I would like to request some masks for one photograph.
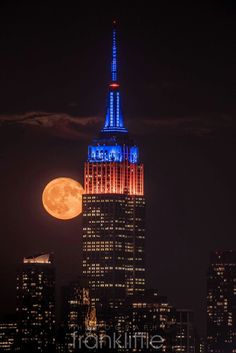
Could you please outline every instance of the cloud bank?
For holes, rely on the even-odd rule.
[[[213,136],[224,134],[236,134],[236,123],[232,116],[223,116],[202,117],[159,117],[131,119],[125,119],[129,128],[133,133],[138,135],[155,134],[162,134],[185,135],[200,137]],[[20,124],[26,126],[43,130],[50,134],[52,134],[67,139],[81,139],[85,140],[90,139],[95,136],[102,126],[104,119],[100,117],[90,117],[72,116],[66,113],[33,112],[29,112],[24,114],[4,115],[0,115],[0,126],[8,126]]]

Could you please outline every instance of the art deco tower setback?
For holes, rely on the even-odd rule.
[[[144,259],[145,225],[144,171],[144,166],[139,160],[139,149],[131,138],[125,126],[121,107],[120,86],[117,77],[117,31],[114,23],[112,35],[112,48],[111,81],[109,85],[107,108],[105,123],[99,135],[88,147],[88,158],[84,168],[84,181],[85,193],[83,197],[83,273],[87,280],[90,288],[92,301],[98,303],[112,307],[117,307],[122,304],[125,296],[143,292],[145,288],[145,266]]]

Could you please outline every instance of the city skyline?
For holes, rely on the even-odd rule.
[[[192,309],[196,312],[199,329],[203,331],[204,307],[201,302],[205,294],[204,273],[206,273],[209,250],[236,248],[233,204],[235,168],[232,163],[235,149],[234,139],[235,135],[234,105],[225,99],[221,114],[217,115],[214,111],[212,102],[204,108],[204,96],[200,101],[203,108],[201,112],[194,108],[196,102],[186,103],[189,111],[182,110],[176,101],[177,90],[163,73],[160,87],[153,88],[149,75],[153,74],[153,81],[157,80],[158,72],[165,67],[159,60],[157,71],[154,71],[158,50],[166,48],[158,41],[153,55],[151,52],[154,28],[160,35],[162,30],[147,26],[143,33],[136,32],[127,25],[128,17],[123,16],[123,30],[121,18],[121,34],[124,41],[121,60],[128,63],[122,65],[122,76],[125,93],[124,104],[128,112],[126,121],[142,148],[142,158],[145,162],[147,178],[146,186],[148,202],[147,222],[149,237],[147,250],[148,254],[148,281],[151,287],[159,288],[161,295],[167,295],[171,303],[178,307]],[[77,79],[81,87],[80,94],[89,95],[94,107],[90,107],[89,100],[82,104],[80,98],[67,100],[67,108],[63,108],[59,98],[58,111],[56,107],[57,99],[51,94],[53,104],[49,107],[46,99],[42,102],[25,98],[19,103],[18,97],[15,93],[15,108],[9,110],[4,107],[1,116],[3,171],[3,199],[6,205],[3,223],[3,232],[8,239],[3,245],[3,264],[7,264],[4,253],[10,253],[11,261],[2,272],[1,278],[6,281],[8,290],[3,290],[2,300],[6,302],[6,313],[13,307],[14,299],[12,293],[8,300],[6,294],[14,287],[14,270],[16,262],[25,255],[37,252],[54,250],[58,254],[60,278],[61,283],[74,278],[81,259],[77,254],[77,249],[82,247],[77,230],[82,219],[73,220],[67,225],[51,219],[43,211],[39,199],[42,188],[51,178],[65,174],[81,181],[83,180],[82,165],[86,155],[86,146],[102,125],[103,118],[101,112],[105,99],[105,91],[100,88],[107,75],[105,69],[102,74],[97,70],[103,70],[109,47],[109,39],[107,35],[102,40],[100,53],[94,69],[91,60],[87,67],[85,62],[91,53],[95,54],[105,30],[109,33],[110,21],[106,25],[95,31],[95,26],[86,34],[95,44],[81,40],[79,46],[85,50],[84,59],[80,59],[80,69],[74,64]],[[168,91],[168,104],[174,103],[166,116],[162,115],[166,105],[159,94],[157,112],[149,100],[155,96],[153,90]],[[72,39],[66,47],[65,39],[62,58],[74,56],[78,59],[80,53]],[[31,70],[35,73],[38,64],[43,73],[47,60],[40,64],[33,58],[32,62],[34,67],[25,72],[26,82],[34,82]],[[140,72],[141,85],[135,72],[142,69],[142,60],[140,56],[133,68],[132,61],[135,61],[139,52],[145,57],[145,74]],[[55,43],[54,53],[51,46],[47,52],[56,55],[50,59],[55,60],[56,68],[60,67],[56,59],[60,45]],[[140,15],[132,23],[138,32]],[[213,89],[211,100],[217,105],[217,94]],[[62,83],[67,73],[69,60],[61,77]],[[17,34],[13,31],[16,40],[18,34],[22,40],[26,34],[22,31]],[[218,66],[221,76],[226,72],[226,68]],[[18,174],[22,175],[18,182],[19,190],[15,187]],[[150,40],[144,45],[141,40],[150,36]],[[143,105],[142,96],[147,105],[147,116]],[[12,52],[6,41],[7,56]],[[188,91],[188,84],[184,84],[183,95]],[[226,76],[226,86],[230,89],[230,80]],[[146,95],[142,87],[142,81],[150,96]],[[137,100],[133,95],[139,88],[142,93],[137,93]],[[43,36],[37,26],[37,20],[35,32]],[[227,19],[234,17],[225,10]],[[12,204],[18,209],[15,213],[11,210]],[[141,28],[145,28],[146,22],[141,20]],[[11,62],[2,67],[11,69]],[[85,84],[85,72],[90,85]],[[68,80],[72,78],[73,69],[68,75]],[[63,90],[67,99],[67,93],[63,84]],[[143,82],[147,76],[148,86]],[[13,85],[21,84],[17,79]],[[146,64],[150,58],[150,67]],[[181,80],[175,77],[179,85]],[[3,96],[7,98],[7,89]],[[185,266],[192,261],[192,266]],[[12,186],[14,191],[9,195]],[[99,17],[93,16],[97,22]],[[69,38],[69,30],[65,36]],[[90,67],[91,73],[86,72]],[[174,52],[173,42],[171,47]],[[17,55],[22,55],[21,50]]]

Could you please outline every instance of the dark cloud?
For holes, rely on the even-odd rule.
[[[35,127],[43,129],[49,133],[63,138],[70,139],[87,139],[90,135],[93,130],[97,128],[101,121],[98,117],[77,117],[71,116],[65,113],[58,113],[36,112],[30,112],[20,115],[4,115],[0,116],[0,125],[22,124],[27,125],[30,127]]]
[[[126,119],[127,124],[134,133],[140,135],[152,134],[183,135],[190,135],[200,137],[213,137],[219,133],[230,134],[234,131],[236,133],[236,123],[232,116],[225,115],[211,117],[207,116],[185,117],[165,117],[130,119]],[[28,112],[28,113],[17,115],[0,115],[0,125],[23,124],[30,127],[42,129],[48,133],[66,139],[81,139],[86,140],[93,137],[99,130],[103,122],[103,118],[94,116],[83,117],[81,116],[75,116],[65,113],[33,112]]]

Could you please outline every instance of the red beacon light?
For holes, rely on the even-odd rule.
[[[112,88],[118,88],[120,85],[117,83],[111,83],[109,86]]]

